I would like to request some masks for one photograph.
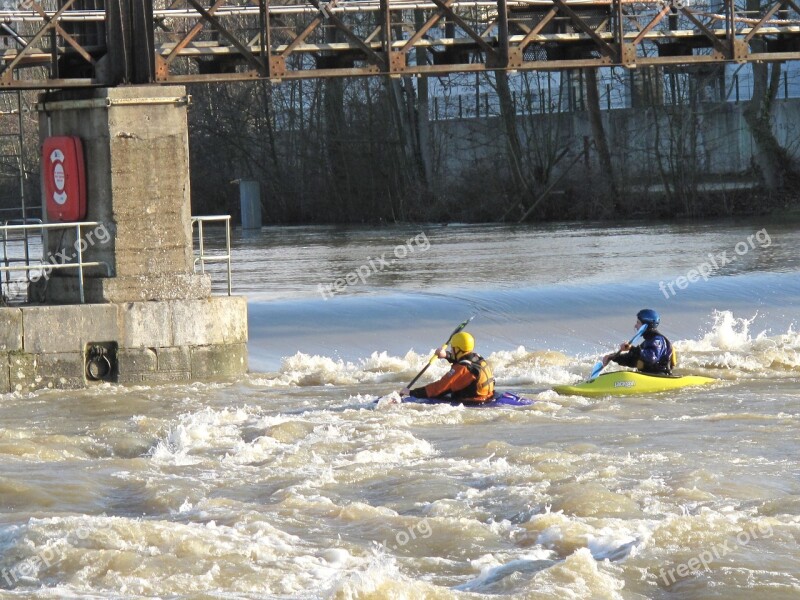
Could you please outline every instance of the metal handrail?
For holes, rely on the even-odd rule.
[[[3,255],[0,261],[0,274],[6,273],[5,285],[11,285],[8,273],[17,271],[26,273],[25,280],[27,284],[31,283],[31,271],[43,270],[47,271],[63,269],[77,269],[79,285],[80,302],[85,304],[84,279],[84,267],[105,267],[107,276],[111,276],[111,266],[103,261],[83,262],[84,244],[77,242],[82,239],[81,232],[83,228],[99,226],[103,224],[98,222],[42,223],[9,225],[7,220],[0,228]],[[43,239],[44,230],[75,229],[76,239],[73,247],[75,252],[66,259],[78,259],[74,262],[58,263],[51,260],[46,260],[44,256],[35,263],[26,258],[9,257],[8,252],[9,233],[16,232],[40,231]],[[201,272],[205,274],[205,262],[227,262],[227,283],[228,295],[232,295],[232,282],[230,220],[230,215],[192,217],[191,222],[192,228],[197,222],[199,237],[199,255],[194,258],[195,270],[199,262]],[[209,222],[225,222],[226,254],[206,254],[203,224]],[[11,263],[25,262],[17,267]],[[42,241],[43,254],[45,249],[44,239]]]
[[[31,271],[42,269],[46,271],[64,269],[78,269],[80,303],[85,303],[84,282],[84,267],[106,267],[107,276],[111,276],[111,268],[109,264],[103,261],[83,262],[83,244],[77,242],[82,239],[81,230],[85,227],[97,227],[103,224],[99,222],[83,222],[19,224],[9,225],[6,220],[0,228],[2,239],[3,257],[2,261],[4,266],[0,266],[0,273],[18,271],[26,273],[25,282],[31,284]],[[76,238],[74,246],[75,253],[67,259],[77,258],[77,262],[59,263],[48,260],[43,256],[38,263],[32,263],[27,257],[27,237],[25,238],[26,248],[26,259],[9,258],[8,253],[8,232],[21,231],[27,235],[28,231],[39,230],[43,239],[45,230],[71,229],[75,228]],[[25,264],[20,266],[12,266],[11,262],[20,262],[25,259]],[[6,274],[6,285],[10,285],[11,281]],[[44,240],[42,240],[42,246],[43,254],[45,247]]]
[[[226,261],[227,265],[227,284],[228,296],[232,295],[231,243],[230,242],[230,215],[219,215],[217,216],[195,216],[191,218],[191,224],[193,228],[196,223],[198,226],[198,238],[199,254],[194,259],[194,266],[195,271],[199,262],[201,273],[205,274],[205,262],[219,262]],[[226,254],[206,254],[205,249],[203,224],[209,222],[224,222],[225,226],[226,246]],[[194,247],[194,237],[192,234],[192,243]]]

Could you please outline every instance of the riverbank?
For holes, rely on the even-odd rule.
[[[710,220],[729,218],[751,217],[800,218],[800,194],[795,186],[772,192],[764,189],[756,182],[733,177],[727,180],[721,178],[706,184],[698,184],[698,196],[678,192],[660,184],[644,186],[616,199],[598,200],[592,204],[575,200],[582,192],[571,189],[563,192],[557,192],[543,199],[537,216],[530,215],[523,220],[531,222],[571,220],[576,221],[594,220],[609,221],[627,221],[652,218],[667,222],[681,219]]]

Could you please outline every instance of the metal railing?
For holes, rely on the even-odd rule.
[[[0,244],[2,251],[0,258],[0,289],[3,293],[3,300],[10,299],[18,295],[22,287],[26,293],[30,284],[43,278],[48,279],[53,270],[76,269],[77,273],[80,302],[85,304],[84,269],[91,267],[103,267],[108,277],[112,274],[111,266],[103,261],[84,261],[84,252],[96,242],[93,236],[84,234],[86,228],[98,228],[104,225],[99,222],[44,223],[37,219],[27,219],[23,222],[6,220],[0,228]],[[228,295],[232,295],[230,215],[191,217],[192,229],[196,223],[198,227],[198,250],[194,251],[194,234],[192,238],[195,271],[206,273],[206,263],[225,262]],[[206,243],[204,225],[210,222],[225,223],[225,252],[210,252]],[[48,249],[45,239],[45,232],[74,230],[75,240],[73,244],[59,249],[55,254]],[[31,243],[41,245],[42,258],[31,258]],[[25,274],[22,278],[12,279],[11,274],[16,272]],[[16,253],[12,252],[14,245],[18,246]]]
[[[0,228],[0,238],[2,242],[2,265],[0,265],[0,274],[5,274],[1,284],[10,292],[12,284],[27,286],[43,277],[48,280],[52,270],[77,269],[80,301],[85,304],[84,283],[84,269],[88,267],[105,267],[107,276],[111,277],[111,268],[108,263],[101,261],[83,262],[83,252],[94,243],[94,238],[83,238],[81,229],[89,227],[101,227],[100,222],[42,223],[37,218],[34,223],[10,224],[7,220]],[[68,248],[62,248],[56,254],[65,262],[57,262],[56,256],[49,252],[46,257],[44,235],[46,231],[74,229],[76,236],[71,255],[67,256]],[[31,237],[28,232],[37,232],[42,248],[42,259],[30,259],[29,247]],[[9,256],[9,241],[21,241],[24,247],[24,257]],[[25,279],[12,281],[10,276],[11,272],[25,272]],[[8,235],[18,232],[24,236],[15,240]]]
[[[205,274],[205,262],[226,262],[227,272],[227,291],[229,296],[232,295],[230,226],[230,215],[220,215],[218,216],[196,216],[191,219],[192,229],[196,223],[198,227],[198,249],[199,253],[194,257],[194,267],[196,272],[199,263],[201,273]],[[225,253],[206,254],[206,250],[204,234],[204,223],[210,222],[224,222],[225,228]],[[194,234],[192,234],[193,251],[194,253]]]

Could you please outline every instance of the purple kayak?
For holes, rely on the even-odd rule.
[[[427,398],[405,397],[402,398],[402,403],[433,404],[448,404],[452,406],[464,405],[464,406],[480,408],[504,406],[526,406],[534,404],[534,400],[520,396],[511,392],[496,392],[493,400],[482,402],[469,402],[462,400],[436,399]]]

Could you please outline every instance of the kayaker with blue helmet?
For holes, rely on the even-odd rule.
[[[611,361],[626,367],[634,368],[643,373],[662,374],[670,374],[676,363],[675,353],[669,340],[657,330],[660,323],[660,315],[652,309],[643,309],[637,313],[636,331],[640,329],[643,325],[647,326],[642,336],[643,340],[639,346],[633,347],[627,342],[622,344],[619,351],[603,357],[603,367]]]
[[[474,352],[475,340],[471,334],[461,331],[452,336],[450,340],[451,351],[440,350],[438,356],[451,362],[453,366],[442,378],[425,386],[412,389],[404,388],[400,393],[404,396],[411,396],[419,398],[426,398],[454,400],[463,400],[467,402],[484,402],[492,399],[494,395],[494,379],[491,367],[483,357]]]

